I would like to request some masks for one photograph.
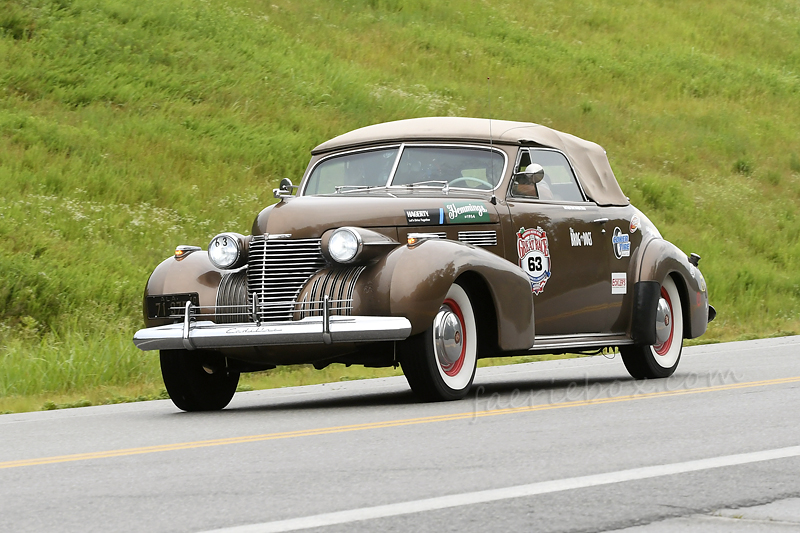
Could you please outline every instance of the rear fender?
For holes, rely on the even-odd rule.
[[[667,277],[671,276],[677,287],[680,294],[684,318],[684,338],[697,338],[706,331],[709,318],[707,286],[700,270],[689,262],[687,255],[670,242],[662,239],[652,239],[643,246],[644,250],[640,255],[635,270],[638,274],[634,288],[634,303],[631,320],[631,334],[635,341],[652,345],[650,336],[651,322],[649,318],[654,304],[651,297],[636,298],[636,294],[659,294],[647,288],[648,282],[657,282],[660,286]],[[655,339],[654,320],[652,320],[652,339]],[[639,282],[644,282],[638,288]]]
[[[486,250],[455,241],[430,239],[412,247],[399,246],[378,262],[366,268],[359,278],[354,290],[354,314],[363,314],[401,316],[408,318],[412,325],[412,335],[425,331],[431,324],[451,285],[464,274],[480,276],[483,285],[487,290],[496,311],[497,337],[499,348],[503,351],[529,349],[534,341],[534,311],[530,283],[526,274],[517,266]],[[480,295],[473,304],[480,305]]]

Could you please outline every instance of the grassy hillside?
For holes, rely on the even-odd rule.
[[[374,122],[430,115],[484,116],[538,122],[603,144],[624,190],[682,250],[698,252],[719,316],[704,339],[717,340],[800,332],[800,12],[800,4],[790,0],[723,0],[712,3],[599,0],[476,0],[458,3],[430,0],[137,0],[0,0],[0,365],[0,399],[23,395],[74,394],[132,384],[146,391],[161,384],[155,355],[137,351],[129,340],[140,324],[141,291],[151,269],[179,244],[204,244],[221,229],[248,233],[254,214],[271,200],[271,189],[281,177],[300,178],[312,146],[337,134]]]

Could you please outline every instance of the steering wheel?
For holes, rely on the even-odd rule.
[[[471,181],[476,182],[482,185],[486,186],[486,188],[490,190],[495,187],[489,182],[483,179],[475,177],[467,176],[457,178],[449,183],[450,186],[454,186],[458,182],[465,181],[463,182]]]

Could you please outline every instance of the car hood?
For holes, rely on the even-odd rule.
[[[291,198],[264,209],[255,220],[253,227],[253,235],[272,234],[291,235],[291,238],[318,238],[327,230],[345,226],[355,226],[369,228],[408,226],[432,226],[498,223],[499,219],[497,209],[486,196],[455,195],[435,197],[418,195],[396,196],[383,194],[379,196],[311,196]]]

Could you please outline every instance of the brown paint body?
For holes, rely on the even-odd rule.
[[[254,220],[252,235],[291,235],[291,239],[322,238],[325,246],[332,230],[346,225],[374,231],[368,262],[353,265],[329,265],[308,280],[297,299],[311,299],[321,287],[332,295],[345,292],[344,284],[352,280],[353,315],[404,316],[412,323],[412,336],[428,329],[449,288],[456,280],[468,285],[483,318],[478,331],[493,341],[481,349],[480,357],[526,352],[535,344],[536,336],[629,335],[634,318],[633,287],[637,281],[662,281],[671,275],[681,293],[688,339],[704,334],[708,318],[708,297],[701,273],[676,246],[662,239],[653,225],[623,197],[600,146],[547,129],[537,140],[528,137],[533,128],[504,123],[508,127],[491,142],[508,157],[501,184],[493,191],[387,190],[288,198],[263,210]],[[566,152],[587,199],[581,202],[555,202],[513,198],[510,192],[514,163],[522,146],[544,145],[542,139],[555,139],[549,146],[581,152]],[[156,268],[148,282],[144,295],[198,292],[201,305],[215,305],[218,286],[224,272],[212,266],[205,252],[195,252],[180,261],[170,257]],[[231,357],[268,364],[306,363],[337,360],[351,362],[369,359],[369,349],[389,353],[390,347],[333,344],[329,346],[273,347],[225,352]],[[315,148],[304,180],[319,160],[335,152],[402,141],[430,144],[436,140],[453,143],[459,135],[432,131],[416,137],[402,131],[415,125],[404,124],[395,139],[388,129],[371,137],[357,130]],[[549,246],[550,275],[540,293],[534,295],[527,272],[520,268],[519,233],[531,228],[543,231]],[[404,210],[445,209],[455,201],[484,206],[489,216],[477,223],[410,225]],[[497,243],[479,247],[462,241],[463,232],[496,232]],[[440,233],[441,239],[429,239],[413,247],[405,244],[410,233]],[[486,147],[490,141],[469,130],[458,144]],[[626,294],[612,294],[612,279],[625,278]],[[630,248],[617,255],[614,236],[625,239]],[[511,135],[515,128],[526,134],[525,139]],[[165,322],[146,320],[148,328]],[[641,221],[635,228],[631,221],[636,217]],[[391,365],[390,355],[382,361]]]

